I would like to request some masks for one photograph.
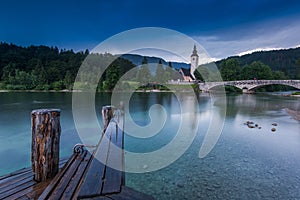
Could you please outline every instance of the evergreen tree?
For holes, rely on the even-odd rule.
[[[142,65],[147,65],[148,63],[147,59],[144,55],[142,62]]]
[[[272,71],[270,67],[260,62],[254,62],[250,64],[252,65],[246,65],[242,68],[242,72],[241,75],[243,80],[249,80],[258,79],[263,80],[263,79],[267,80],[271,80],[273,78]]]
[[[209,78],[210,74],[208,68],[205,66],[200,66],[195,70],[194,74],[196,79],[202,81],[209,81]]]
[[[220,65],[220,72],[222,77],[224,81],[228,81],[239,80],[240,78],[240,74],[241,70],[240,65],[237,59],[228,59],[223,61],[222,61]]]
[[[273,71],[272,77],[274,77],[271,79],[278,80],[283,80],[287,79],[286,74],[285,76],[284,72],[280,71]]]
[[[106,73],[106,77],[103,85],[103,89],[105,90],[112,91],[119,80],[121,76],[121,71],[119,66],[114,65],[111,65],[107,68]]]
[[[182,78],[182,76],[177,70],[173,68],[172,63],[173,62],[168,62],[168,67],[166,67],[165,72],[165,79],[166,81],[173,80],[177,80]]]
[[[161,59],[160,58],[156,71],[154,81],[160,84],[164,83],[166,82],[165,77],[166,79],[165,75],[165,71],[163,67]]]
[[[72,85],[74,81],[73,78],[73,77],[70,71],[67,71],[67,72],[64,79],[64,85],[65,85],[67,89],[72,89]]]
[[[140,84],[144,85],[150,82],[151,82],[151,73],[148,66],[148,62],[146,57],[144,57],[142,63],[142,65],[138,71],[137,76],[137,81],[141,83]]]
[[[300,60],[299,58],[296,62],[296,69],[295,78],[299,80],[300,80]]]

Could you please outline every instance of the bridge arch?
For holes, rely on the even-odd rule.
[[[249,88],[248,90],[251,90],[259,88],[264,86],[271,85],[281,85],[288,86],[292,87],[296,89],[300,89],[299,85],[298,87],[295,85],[293,85],[285,83],[280,83],[282,84],[278,83],[269,83],[267,84],[262,84],[255,86]]]
[[[268,85],[284,85],[296,88],[296,89],[300,89],[300,80],[240,80],[238,81],[234,81],[216,82],[212,82],[200,83],[199,86],[200,89],[206,91],[208,91],[218,86],[225,86],[227,85],[235,87],[240,89],[244,92],[246,93],[250,91],[252,91],[256,88]]]

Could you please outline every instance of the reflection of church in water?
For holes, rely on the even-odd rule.
[[[182,76],[184,81],[189,81],[189,82],[197,80],[196,79],[194,75],[194,73],[196,69],[198,66],[199,57],[197,53],[196,45],[194,45],[194,47],[191,57],[191,61],[190,68],[188,69],[184,68],[180,68],[179,72]]]

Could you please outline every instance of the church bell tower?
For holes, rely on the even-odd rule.
[[[193,77],[195,80],[194,72],[197,68],[198,67],[198,63],[199,57],[197,53],[196,45],[194,45],[193,54],[192,52],[191,58],[190,73]]]

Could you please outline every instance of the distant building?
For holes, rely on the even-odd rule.
[[[195,79],[194,73],[198,66],[199,57],[197,53],[196,45],[194,45],[193,53],[192,53],[191,57],[191,61],[190,72],[194,79]]]
[[[180,68],[179,71],[180,75],[181,74],[184,81],[188,81],[190,82],[195,80],[194,76],[192,75],[190,69],[182,68]]]
[[[194,48],[191,56],[191,60],[190,69],[182,68],[180,68],[179,72],[182,76],[184,81],[190,81],[188,82],[196,80],[195,75],[194,77],[194,73],[198,66],[199,57],[197,53],[196,45],[194,45]]]

